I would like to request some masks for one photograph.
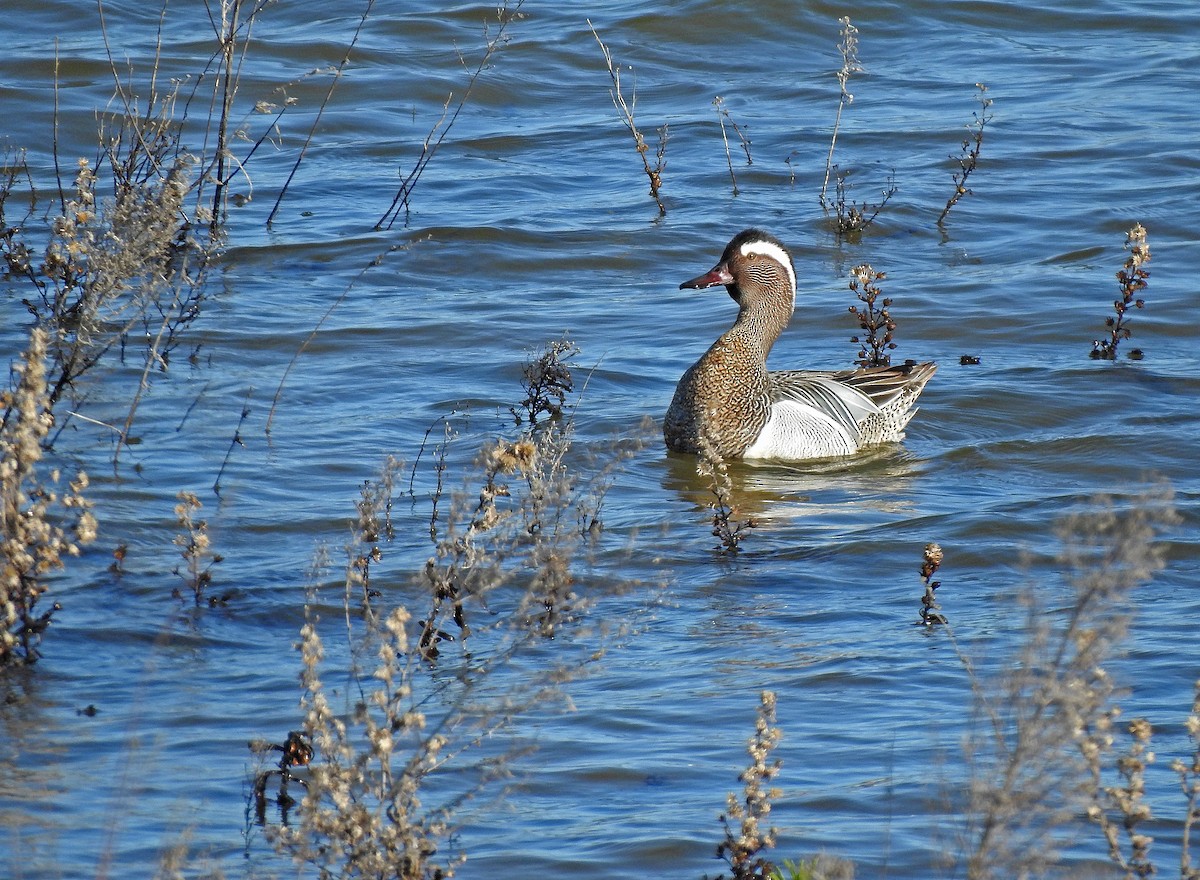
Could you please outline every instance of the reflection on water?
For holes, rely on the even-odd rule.
[[[798,464],[735,461],[727,465],[730,483],[726,503],[736,520],[753,519],[757,528],[796,527],[823,530],[837,522],[866,524],[911,515],[914,506],[910,493],[923,464],[897,444],[870,448],[853,457],[815,460]],[[711,481],[697,474],[695,456],[669,454],[662,487],[697,507],[705,510],[714,499]]]

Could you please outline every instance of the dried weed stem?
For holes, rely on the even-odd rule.
[[[1136,223],[1127,233],[1125,248],[1130,252],[1123,268],[1116,273],[1122,297],[1114,302],[1115,317],[1108,317],[1105,322],[1110,331],[1108,339],[1094,340],[1090,358],[1116,360],[1120,341],[1131,338],[1131,331],[1125,323],[1131,306],[1140,310],[1146,304],[1140,294],[1147,286],[1147,279],[1150,273],[1142,267],[1150,260],[1150,251],[1147,241],[1147,233],[1140,223]],[[1140,360],[1144,353],[1139,349],[1134,349],[1128,354],[1131,359]]]
[[[614,62],[610,51],[599,36],[589,18],[588,24],[602,52],[613,86],[610,90],[610,95],[615,108],[619,111],[625,126],[629,131],[634,140],[636,150],[643,163],[644,170],[650,182],[650,193],[658,207],[660,217],[665,215],[666,207],[660,193],[662,186],[662,174],[665,169],[665,151],[668,138],[668,128],[665,124],[657,129],[659,137],[655,165],[651,165],[648,157],[650,149],[642,133],[635,123],[634,114],[636,103],[636,88],[631,98],[627,102],[621,90],[620,69]]]
[[[1200,681],[1196,681],[1192,708],[1185,725],[1193,747],[1189,762],[1179,758],[1172,762],[1172,770],[1178,775],[1181,790],[1185,798],[1186,808],[1183,824],[1181,844],[1180,869],[1181,880],[1200,880],[1200,869],[1192,868],[1190,847],[1192,831],[1200,817]]]
[[[930,543],[925,546],[923,553],[923,560],[920,572],[924,587],[919,623],[925,626],[944,624],[948,622],[946,616],[942,614],[940,606],[936,600],[935,591],[941,586],[940,581],[933,580],[934,574],[939,570],[944,558],[943,550],[937,543]]]
[[[959,157],[950,156],[958,162],[959,170],[952,175],[955,189],[938,218],[937,223],[940,227],[950,211],[964,195],[973,194],[967,186],[967,180],[977,167],[986,125],[994,117],[988,111],[993,102],[987,95],[987,86],[982,83],[976,83],[976,87],[979,91],[976,99],[980,105],[980,109],[972,114],[973,122],[967,125],[968,137],[963,140]]]
[[[442,107],[442,111],[423,141],[420,153],[416,161],[402,181],[389,207],[375,225],[375,229],[391,229],[398,218],[403,214],[405,226],[409,222],[412,207],[411,200],[416,187],[428,166],[435,156],[461,113],[481,75],[487,68],[496,52],[509,42],[508,28],[510,24],[524,17],[520,10],[525,0],[505,1],[495,9],[497,17],[497,28],[493,36],[485,25],[484,33],[485,47],[479,61],[469,75],[461,97],[455,105],[453,92],[448,95]]]
[[[819,197],[822,207],[828,207],[826,196],[828,184],[834,167],[833,156],[843,111],[846,105],[853,102],[853,95],[846,89],[851,74],[864,70],[858,62],[858,29],[852,25],[849,16],[839,19],[841,40],[837,46],[842,58],[842,65],[837,74],[840,88],[839,102],[826,163],[825,175]]]
[[[197,608],[206,601],[205,593],[212,580],[212,566],[223,561],[223,557],[212,552],[207,520],[199,519],[194,515],[204,506],[194,493],[184,490],[177,494],[178,503],[173,509],[182,532],[174,538],[174,544],[180,548],[180,554],[186,564],[186,571],[175,570],[184,580],[194,599]],[[223,598],[207,597],[208,604],[214,605],[222,603]]]
[[[713,526],[712,533],[719,541],[716,549],[730,555],[735,555],[740,551],[742,542],[746,540],[758,523],[751,517],[741,520],[737,518],[732,502],[732,481],[728,473],[728,466],[707,437],[701,437],[700,453],[697,459],[697,473],[708,479],[713,498],[708,505],[713,513],[712,522]]]
[[[716,109],[721,130],[732,186],[733,195],[737,196],[739,191],[733,166],[726,126],[727,120],[739,139],[742,149],[745,154],[747,166],[753,164],[750,149],[751,144],[744,131],[732,118],[728,110],[724,105],[724,99],[718,95],[713,101],[713,105]]]

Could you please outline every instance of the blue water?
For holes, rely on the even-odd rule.
[[[1200,262],[1200,157],[1193,114],[1200,58],[1200,13],[1191,2],[1066,4],[868,2],[851,9],[864,71],[853,76],[835,152],[857,199],[874,200],[892,173],[899,191],[859,241],[839,240],[817,200],[838,99],[838,6],[821,3],[525,4],[413,193],[409,222],[375,230],[451,92],[456,102],[482,52],[490,4],[376,3],[270,228],[265,224],[362,16],[361,7],[270,5],[255,24],[237,97],[238,157],[273,124],[252,105],[297,98],[245,168],[201,315],[167,374],[156,377],[114,470],[112,432],[74,418],[55,453],[90,472],[101,538],[52,580],[50,597],[62,604],[35,667],[4,673],[0,728],[0,875],[17,878],[151,875],[163,849],[186,840],[190,876],[212,867],[229,876],[285,876],[295,870],[245,817],[252,738],[279,741],[300,723],[297,652],[310,558],[324,544],[336,562],[321,600],[332,660],[345,661],[336,583],[358,491],[390,453],[414,463],[431,424],[458,412],[451,464],[465,468],[482,441],[510,427],[524,360],[564,331],[579,345],[576,446],[598,452],[662,416],[679,375],[732,320],[735,306],[719,291],[677,291],[678,282],[710,267],[731,235],[750,224],[770,228],[793,248],[801,287],[796,317],[772,354],[772,367],[845,368],[855,358],[847,272],[863,261],[882,271],[898,324],[896,357],[940,362],[903,446],[832,464],[733,469],[735,501],[760,523],[736,559],[714,552],[704,485],[688,459],[666,456],[653,427],[609,491],[592,579],[637,587],[602,597],[592,618],[616,629],[562,637],[563,654],[606,648],[557,703],[517,720],[510,736],[537,747],[500,803],[482,797],[460,816],[461,878],[714,876],[726,792],[737,790],[760,689],[778,692],[782,794],[772,815],[781,859],[824,850],[856,861],[859,877],[955,876],[942,857],[960,852],[958,800],[968,777],[960,742],[971,726],[970,683],[947,638],[918,628],[921,547],[936,540],[946,551],[939,597],[958,639],[989,666],[1019,637],[1018,590],[1035,583],[1052,606],[1063,590],[1055,523],[1102,491],[1128,496],[1156,479],[1170,483],[1183,521],[1166,532],[1167,566],[1136,593],[1137,619],[1113,676],[1130,689],[1124,713],[1156,722],[1159,759],[1149,773],[1160,871],[1175,863],[1183,807],[1169,763],[1190,751],[1183,725],[1197,674],[1197,406],[1200,390],[1193,266]],[[42,215],[56,194],[53,157],[56,51],[59,154],[68,184],[78,156],[97,161],[96,114],[114,89],[96,7],[12,2],[0,80],[5,144],[26,151]],[[1149,230],[1151,282],[1131,327],[1145,360],[1108,363],[1087,358],[1115,296],[1125,233],[1137,221]],[[232,593],[227,606],[193,612],[177,601],[176,492],[197,491],[218,553],[212,590]],[[397,534],[374,577],[387,602],[418,602],[411,578],[428,556],[428,509],[419,499],[396,504]],[[160,10],[132,3],[103,4],[112,59],[145,101]],[[193,86],[216,46],[205,11],[184,5],[165,9],[160,77]],[[661,217],[630,139],[609,99],[610,82],[587,18],[613,52],[652,150],[661,124],[669,126]],[[937,228],[979,81],[994,101],[972,189]],[[80,414],[103,423],[123,421],[140,363],[111,360],[87,378]],[[24,344],[26,288],[6,281],[0,348],[11,360]],[[731,145],[739,195],[733,195],[714,96],[750,136],[753,166]],[[1100,834],[1081,821],[1067,862],[1095,877],[1104,871]],[[184,143],[200,152],[205,101],[196,99]],[[129,547],[120,577],[108,572],[117,545]]]

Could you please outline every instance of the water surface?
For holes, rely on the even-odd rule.
[[[638,625],[568,690],[575,710],[520,719],[514,735],[539,747],[503,805],[482,803],[462,819],[463,877],[713,875],[725,792],[735,789],[760,689],[778,692],[783,794],[773,814],[782,857],[824,850],[856,860],[860,876],[929,877],[956,846],[957,817],[945,798],[967,779],[959,746],[969,722],[969,684],[948,640],[915,626],[922,546],[933,540],[946,550],[940,597],[959,638],[987,655],[1016,638],[1015,592],[1030,581],[1061,589],[1055,523],[1102,491],[1128,494],[1158,478],[1171,484],[1184,521],[1169,533],[1169,565],[1140,591],[1128,659],[1112,670],[1132,691],[1125,710],[1160,724],[1151,784],[1161,865],[1173,862],[1181,812],[1168,760],[1189,750],[1183,723],[1197,671],[1197,340],[1194,320],[1200,166],[1193,111],[1200,57],[1200,14],[1191,2],[1066,4],[868,2],[855,7],[863,72],[853,77],[835,153],[858,199],[874,199],[893,173],[899,192],[860,241],[839,241],[817,200],[837,102],[839,7],[822,3],[525,4],[417,187],[407,222],[374,229],[451,93],[458,97],[483,48],[489,4],[376,3],[270,229],[264,225],[358,25],[362,10],[314,4],[268,6],[255,26],[237,99],[248,145],[271,125],[252,104],[296,98],[237,183],[224,252],[183,358],[155,382],[115,472],[111,433],[75,419],[57,450],[92,473],[101,538],[51,584],[62,607],[35,668],[6,673],[0,749],[5,876],[150,875],[162,850],[186,834],[192,863],[239,877],[290,874],[244,815],[250,738],[280,738],[299,725],[296,642],[314,547],[341,552],[359,488],[391,453],[413,462],[438,418],[470,411],[452,456],[464,464],[482,439],[509,428],[523,360],[545,341],[569,332],[588,380],[574,418],[580,447],[600,450],[663,414],[679,375],[732,320],[735,307],[721,291],[677,291],[678,282],[710,267],[734,232],[761,224],[793,247],[802,289],[795,318],[772,355],[773,367],[849,367],[855,355],[847,272],[863,261],[886,273],[900,357],[940,362],[904,445],[831,465],[734,468],[735,500],[761,523],[735,560],[714,553],[702,480],[651,436],[609,492],[597,578],[646,582],[639,592],[605,598],[596,614]],[[76,157],[97,158],[95,115],[113,91],[96,8],[17,1],[0,72],[7,144],[25,149],[43,210],[54,191],[55,68],[58,152],[69,179]],[[1132,320],[1142,362],[1097,363],[1086,356],[1114,300],[1126,229],[1144,223],[1153,253],[1147,308]],[[190,613],[176,599],[175,494],[199,492],[218,553],[214,588],[234,593],[227,607]],[[669,126],[661,218],[629,136],[610,102],[608,77],[588,17],[619,61],[647,139]],[[114,63],[144,91],[153,64],[159,9],[106,2],[106,28]],[[204,9],[182,5],[162,15],[161,78],[199,75],[216,45]],[[398,505],[399,533],[377,578],[389,602],[412,600],[411,574],[428,556],[426,508]],[[994,102],[972,191],[937,228],[980,81]],[[122,420],[138,364],[113,362],[90,378],[83,415]],[[734,148],[735,196],[713,105],[716,95],[751,139],[752,166]],[[0,345],[11,360],[23,343],[25,289],[7,288]],[[1100,836],[1082,825],[1073,861],[1100,872]],[[287,377],[268,436],[266,416],[292,356],[351,284]],[[107,572],[116,545],[129,547],[122,577]],[[336,593],[328,594],[331,644],[337,637]]]

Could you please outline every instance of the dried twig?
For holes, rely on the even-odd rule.
[[[614,62],[610,51],[601,39],[589,19],[588,24],[603,54],[613,85],[610,94],[614,105],[622,115],[623,122],[633,137],[636,149],[643,163],[644,169],[650,183],[650,193],[658,206],[660,216],[664,216],[667,210],[660,194],[662,183],[662,173],[665,169],[665,150],[668,137],[668,128],[665,124],[657,129],[659,136],[659,142],[656,154],[656,162],[652,167],[648,159],[649,147],[641,131],[637,128],[634,117],[634,111],[636,103],[636,90],[630,100],[626,101],[621,89],[619,68]]]

